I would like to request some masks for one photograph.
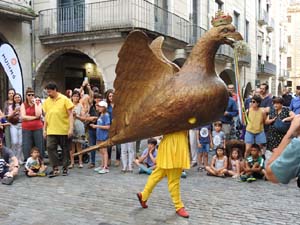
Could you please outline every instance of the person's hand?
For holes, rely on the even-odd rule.
[[[224,113],[224,116],[227,116],[228,114],[228,112],[226,110]]]
[[[71,138],[73,135],[73,129],[69,129],[68,134],[68,138]]]
[[[202,144],[199,143],[198,146],[198,148],[202,148]]]
[[[97,125],[94,124],[90,124],[90,127],[95,129],[96,127],[95,126]]]
[[[45,129],[43,132],[43,136],[46,140],[47,134],[46,130]]]
[[[83,88],[84,87],[88,85],[88,80],[84,79],[83,83],[82,84]]]
[[[283,122],[287,122],[287,118],[285,118],[281,121]]]
[[[300,115],[296,115],[293,119],[291,123],[291,125],[287,133],[288,136],[289,134],[289,137],[296,136],[298,136],[300,133]]]

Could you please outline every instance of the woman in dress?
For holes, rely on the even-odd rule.
[[[269,129],[267,135],[267,149],[271,151],[273,151],[273,149],[277,148],[283,138],[285,134],[280,131],[274,126],[276,119],[280,120],[283,122],[288,122],[292,120],[295,115],[288,107],[283,106],[284,100],[280,97],[278,97],[273,99],[273,106],[270,110],[270,112],[266,120],[266,124],[269,125]]]
[[[74,167],[74,158],[73,153],[74,155],[76,149],[78,152],[82,150],[82,145],[85,141],[85,131],[84,124],[82,121],[85,119],[83,107],[81,103],[80,102],[80,93],[76,91],[74,91],[72,95],[72,101],[74,105],[73,111],[74,123],[74,131],[71,146],[70,157],[71,163],[68,168],[71,169]],[[83,168],[82,154],[80,155],[79,156],[79,168]]]

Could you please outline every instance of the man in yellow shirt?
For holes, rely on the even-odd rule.
[[[72,110],[74,106],[70,99],[63,95],[57,91],[57,87],[55,83],[49,83],[45,88],[47,91],[48,97],[43,105],[43,110],[45,114],[44,131],[44,136],[47,140],[47,149],[50,162],[54,170],[50,172],[49,177],[59,176],[59,168],[60,160],[57,153],[57,149],[58,145],[62,148],[62,158],[63,174],[64,176],[68,175],[69,153],[69,139],[73,134],[73,114]]]

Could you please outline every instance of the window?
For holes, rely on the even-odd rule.
[[[224,5],[223,1],[219,0],[215,0],[215,12],[217,12],[219,10],[223,10],[223,5]]]
[[[287,57],[287,69],[290,70],[292,66],[292,57]]]
[[[245,41],[248,42],[249,40],[249,22],[247,19],[245,22]]]
[[[234,19],[233,23],[234,21],[234,26],[235,26],[237,31],[239,31],[239,16],[240,14],[235,11],[234,12]]]
[[[291,43],[291,36],[289,34],[288,39],[288,43]]]
[[[287,16],[288,23],[291,23],[291,16]]]

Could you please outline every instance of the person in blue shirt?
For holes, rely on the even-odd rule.
[[[157,144],[157,140],[155,138],[152,138],[148,139],[148,147],[143,151],[142,155],[135,160],[136,165],[139,167],[139,173],[147,173],[149,176],[155,168],[156,166],[156,160],[157,150],[156,148]]]
[[[100,101],[96,106],[96,110],[98,111],[100,115],[98,119],[97,120],[97,124],[90,124],[91,128],[96,128],[96,136],[97,144],[99,144],[107,140],[108,138],[108,134],[111,123],[110,117],[108,113],[106,111],[107,107],[107,103],[104,101]],[[109,172],[108,165],[108,156],[107,149],[106,147],[104,148],[100,148],[100,152],[102,161],[102,165],[100,167],[96,168],[95,167],[95,172],[97,172],[100,174],[104,174]]]
[[[300,114],[300,86],[297,86],[296,89],[296,97],[292,99],[290,106],[290,108],[296,115],[299,114]]]
[[[237,105],[233,98],[232,99],[230,92],[229,94],[229,98],[227,107],[225,113],[224,111],[224,115],[220,118],[220,120],[222,123],[222,127],[225,134],[226,139],[230,139],[231,128],[234,123],[234,122],[233,118],[237,116],[238,114],[238,110]]]

